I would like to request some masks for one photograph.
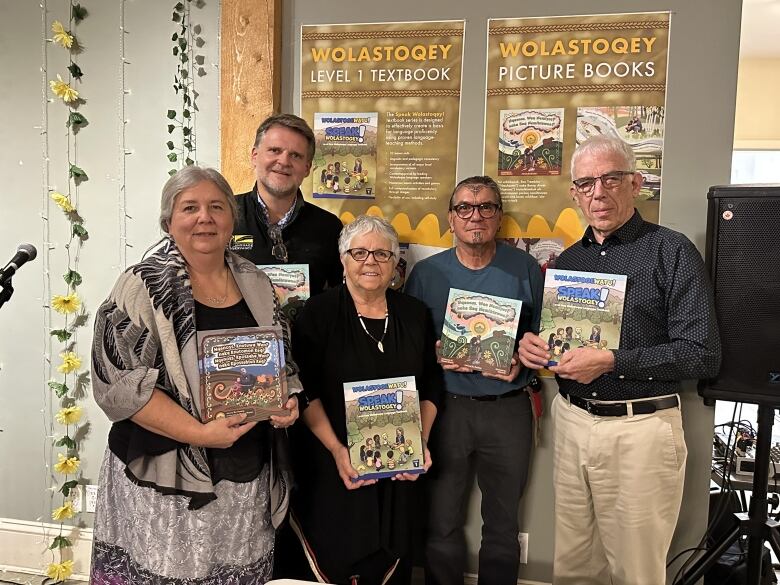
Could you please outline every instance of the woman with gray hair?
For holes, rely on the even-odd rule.
[[[301,415],[306,425],[299,427],[294,456],[297,490],[293,492],[291,522],[300,542],[297,546],[305,552],[311,571],[275,572],[275,576],[314,579],[330,583],[347,583],[357,574],[361,585],[392,583],[408,583],[411,575],[411,552],[420,529],[416,524],[417,474],[402,473],[390,479],[362,480],[349,458],[344,397],[344,383],[414,375],[420,400],[420,414],[423,442],[428,438],[442,393],[442,375],[434,351],[436,335],[426,307],[420,301],[389,288],[400,253],[397,232],[385,219],[363,215],[344,227],[339,238],[339,250],[344,272],[344,283],[308,300],[293,328],[293,349],[298,357],[308,405]],[[377,443],[372,455],[393,466],[400,455]],[[398,426],[376,424],[371,432],[395,438]],[[425,446],[423,463],[426,470],[431,466],[430,454]]]
[[[226,250],[237,213],[229,183],[215,170],[189,166],[172,175],[162,190],[160,225],[166,235],[156,251],[124,272],[96,315],[92,359],[94,398],[113,423],[100,475],[90,582],[100,584],[160,583],[189,585],[226,583],[261,584],[270,579],[273,560],[274,529],[284,519],[288,501],[286,469],[279,463],[286,432],[273,429],[291,425],[298,417],[297,394],[301,389],[296,365],[288,351],[288,328],[268,278],[251,263]],[[200,422],[199,413],[203,411],[197,353],[199,331],[257,326],[277,326],[284,341],[290,414],[259,423],[244,423],[245,414]]]

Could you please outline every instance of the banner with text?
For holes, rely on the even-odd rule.
[[[446,231],[446,211],[448,198],[455,183],[457,155],[464,21],[331,25],[307,25],[302,27],[301,68],[301,114],[312,126],[316,139],[316,150],[310,177],[303,183],[302,190],[308,199],[346,219],[377,207],[385,217],[393,222],[404,240],[437,246],[442,231]],[[419,223],[428,214],[434,214],[436,220]]]
[[[505,210],[515,221],[505,221],[503,232],[508,237],[525,236],[525,247],[541,238],[560,239],[568,245],[582,234],[585,223],[569,195],[571,155],[577,145],[593,134],[611,134],[631,144],[645,182],[635,205],[646,220],[657,222],[660,198],[670,13],[629,14],[488,20],[488,41],[484,173],[495,177],[502,189]]]

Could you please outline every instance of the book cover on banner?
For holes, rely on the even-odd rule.
[[[255,327],[251,328],[212,330],[198,333],[198,351],[201,379],[202,422],[208,422],[214,419],[246,413],[248,422],[268,419],[272,415],[288,415],[289,411],[283,407],[287,400],[287,391],[285,375],[285,363],[281,327]]]
[[[378,112],[354,113],[323,113],[319,112],[314,115],[315,154],[311,173],[313,182],[312,194],[314,198],[349,199],[376,199],[376,171],[378,124]]]
[[[290,321],[294,321],[298,313],[310,296],[309,264],[270,264],[268,265],[255,265],[266,274],[273,285],[283,311]]]
[[[440,363],[469,367],[476,370],[506,375],[510,372],[522,303],[520,300],[451,288],[449,294],[441,337]]]
[[[424,455],[421,434],[421,417],[418,393],[414,376],[343,383],[346,418],[347,445],[352,466],[359,472],[359,479],[377,479],[389,477],[401,473],[424,473]]]
[[[557,365],[561,357],[569,350],[581,347],[591,347],[605,350],[617,349],[619,345],[627,279],[626,275],[621,275],[552,269],[548,269],[546,273],[540,329],[540,334],[547,342],[551,357],[548,366]]]
[[[498,152],[498,176],[549,176],[561,174],[563,146],[563,128],[564,108],[538,108],[523,110],[500,110],[499,115],[500,122]]]

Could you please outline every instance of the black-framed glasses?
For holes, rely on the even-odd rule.
[[[363,248],[354,248],[346,250],[355,261],[362,262],[368,259],[369,255],[373,255],[375,261],[382,263],[389,262],[394,255],[393,251],[381,249],[371,250]]]
[[[484,219],[489,219],[495,216],[497,212],[501,209],[501,206],[492,202],[487,202],[479,204],[472,204],[463,202],[453,206],[451,210],[455,212],[458,217],[462,219],[470,219],[473,215],[475,209],[479,211],[479,215]]]
[[[268,226],[268,232],[272,242],[271,254],[278,260],[284,263],[288,263],[288,252],[283,240],[282,229],[278,224],[273,224]]]
[[[612,171],[596,177],[585,177],[577,179],[572,182],[577,193],[585,195],[592,193],[597,182],[600,181],[603,187],[609,190],[614,189],[621,185],[625,176],[634,175],[635,171]]]

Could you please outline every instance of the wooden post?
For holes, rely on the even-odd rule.
[[[281,35],[282,21],[281,14],[282,0],[221,0],[221,32],[220,71],[221,102],[220,109],[221,171],[235,191],[239,193],[251,190],[255,180],[250,158],[256,129],[267,116],[277,111],[280,105],[281,83]]]

